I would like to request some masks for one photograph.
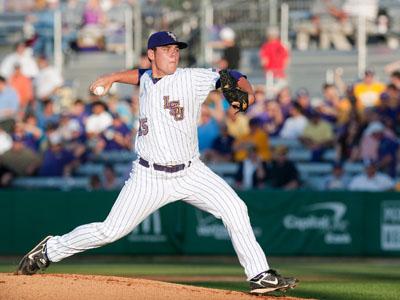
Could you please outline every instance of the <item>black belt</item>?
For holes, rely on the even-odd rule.
[[[158,171],[163,171],[169,173],[174,173],[182,170],[185,168],[185,164],[174,165],[166,166],[161,165],[154,163],[153,166],[154,169]],[[150,163],[146,160],[142,158],[139,158],[139,164],[147,168],[151,167],[150,166]],[[190,160],[188,164],[187,168],[188,167],[191,165],[191,161]]]

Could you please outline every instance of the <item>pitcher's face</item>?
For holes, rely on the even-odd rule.
[[[160,77],[173,74],[176,70],[179,62],[180,54],[180,50],[177,45],[168,45],[164,46],[161,46],[154,49],[148,49],[148,56],[152,63],[152,69],[154,77]]]

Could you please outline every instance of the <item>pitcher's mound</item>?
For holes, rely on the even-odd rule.
[[[120,299],[149,299],[153,300],[164,299],[178,300],[183,299],[202,299],[206,300],[213,299],[230,300],[241,299],[276,299],[276,297],[253,296],[248,294],[239,292],[213,289],[182,285],[157,281],[122,277],[66,274],[44,274],[31,276],[15,275],[7,273],[0,273],[0,299],[16,300],[17,299],[31,300],[35,299],[48,300],[52,299],[57,300],[78,300]],[[296,299],[291,297],[279,297],[279,300]]]

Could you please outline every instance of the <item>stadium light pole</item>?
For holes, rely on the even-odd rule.
[[[269,0],[269,26],[276,26],[278,22],[278,9],[277,0]]]
[[[54,65],[57,70],[61,73],[62,73],[63,67],[63,62],[62,41],[62,17],[61,12],[59,9],[54,12],[54,38],[53,36],[54,42]]]
[[[367,53],[366,40],[366,18],[364,15],[360,14],[358,17],[358,23],[357,38],[358,60],[358,74],[359,78],[362,78],[366,68]]]
[[[136,54],[134,58],[135,62],[138,62],[141,54],[142,46],[142,13],[141,8],[140,1],[135,1],[136,5],[134,7],[134,11],[133,9],[135,23],[134,24],[134,44],[135,54]]]
[[[200,64],[203,65],[211,63],[212,57],[212,51],[211,47],[208,46],[208,32],[211,27],[212,27],[213,23],[213,8],[210,0],[203,0],[205,1],[201,1],[201,49]]]
[[[289,29],[289,6],[287,3],[283,3],[281,6],[281,12],[280,33],[281,41],[288,49],[289,47],[289,33],[288,35]]]
[[[128,8],[125,12],[125,68],[127,69],[132,67],[134,63],[134,58],[133,39],[133,26],[132,21],[133,23],[133,16],[132,9],[129,5],[129,10]]]

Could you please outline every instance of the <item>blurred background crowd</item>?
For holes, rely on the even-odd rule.
[[[367,41],[381,51],[379,56],[391,53],[396,56],[398,44],[395,22],[389,12],[390,5],[371,0],[363,2],[361,12],[357,1],[283,1],[291,7],[301,7],[291,12],[288,32],[282,29],[283,18],[263,25],[258,35],[243,36],[243,28],[235,11],[207,28],[205,43],[203,30],[191,20],[180,27],[192,50],[182,54],[182,66],[203,66],[237,69],[248,75],[254,86],[256,100],[246,113],[236,113],[218,90],[211,92],[202,106],[198,129],[200,157],[237,189],[266,188],[297,189],[301,188],[380,191],[399,189],[398,178],[400,100],[400,63],[394,60],[359,66],[358,71],[345,73],[339,62],[325,76],[313,77],[313,85],[303,85],[301,79],[313,75],[304,65],[300,74],[292,73],[292,62],[310,52],[321,60],[329,60],[333,57],[360,52],[359,22],[362,13]],[[196,5],[190,1],[147,1],[95,0],[83,1],[33,0],[29,1],[3,1],[0,19],[6,24],[9,16],[21,16],[20,31],[4,33],[0,55],[0,186],[106,189],[119,189],[129,175],[131,160],[135,158],[134,142],[138,126],[138,88],[126,90],[117,86],[105,97],[88,94],[86,85],[76,85],[86,71],[95,79],[101,69],[100,61],[88,69],[75,67],[96,56],[113,71],[119,69],[118,64],[97,54],[101,52],[111,52],[120,59],[126,51],[126,32],[125,13],[127,9],[142,9],[145,41],[150,30],[176,30],[175,23],[185,10],[194,9]],[[64,59],[64,70],[55,64],[55,11],[62,15],[61,53]],[[149,68],[143,44],[136,54],[134,67]],[[265,1],[270,9],[280,1]],[[204,50],[198,48],[199,39],[204,42]],[[317,67],[320,62],[309,62]]]

